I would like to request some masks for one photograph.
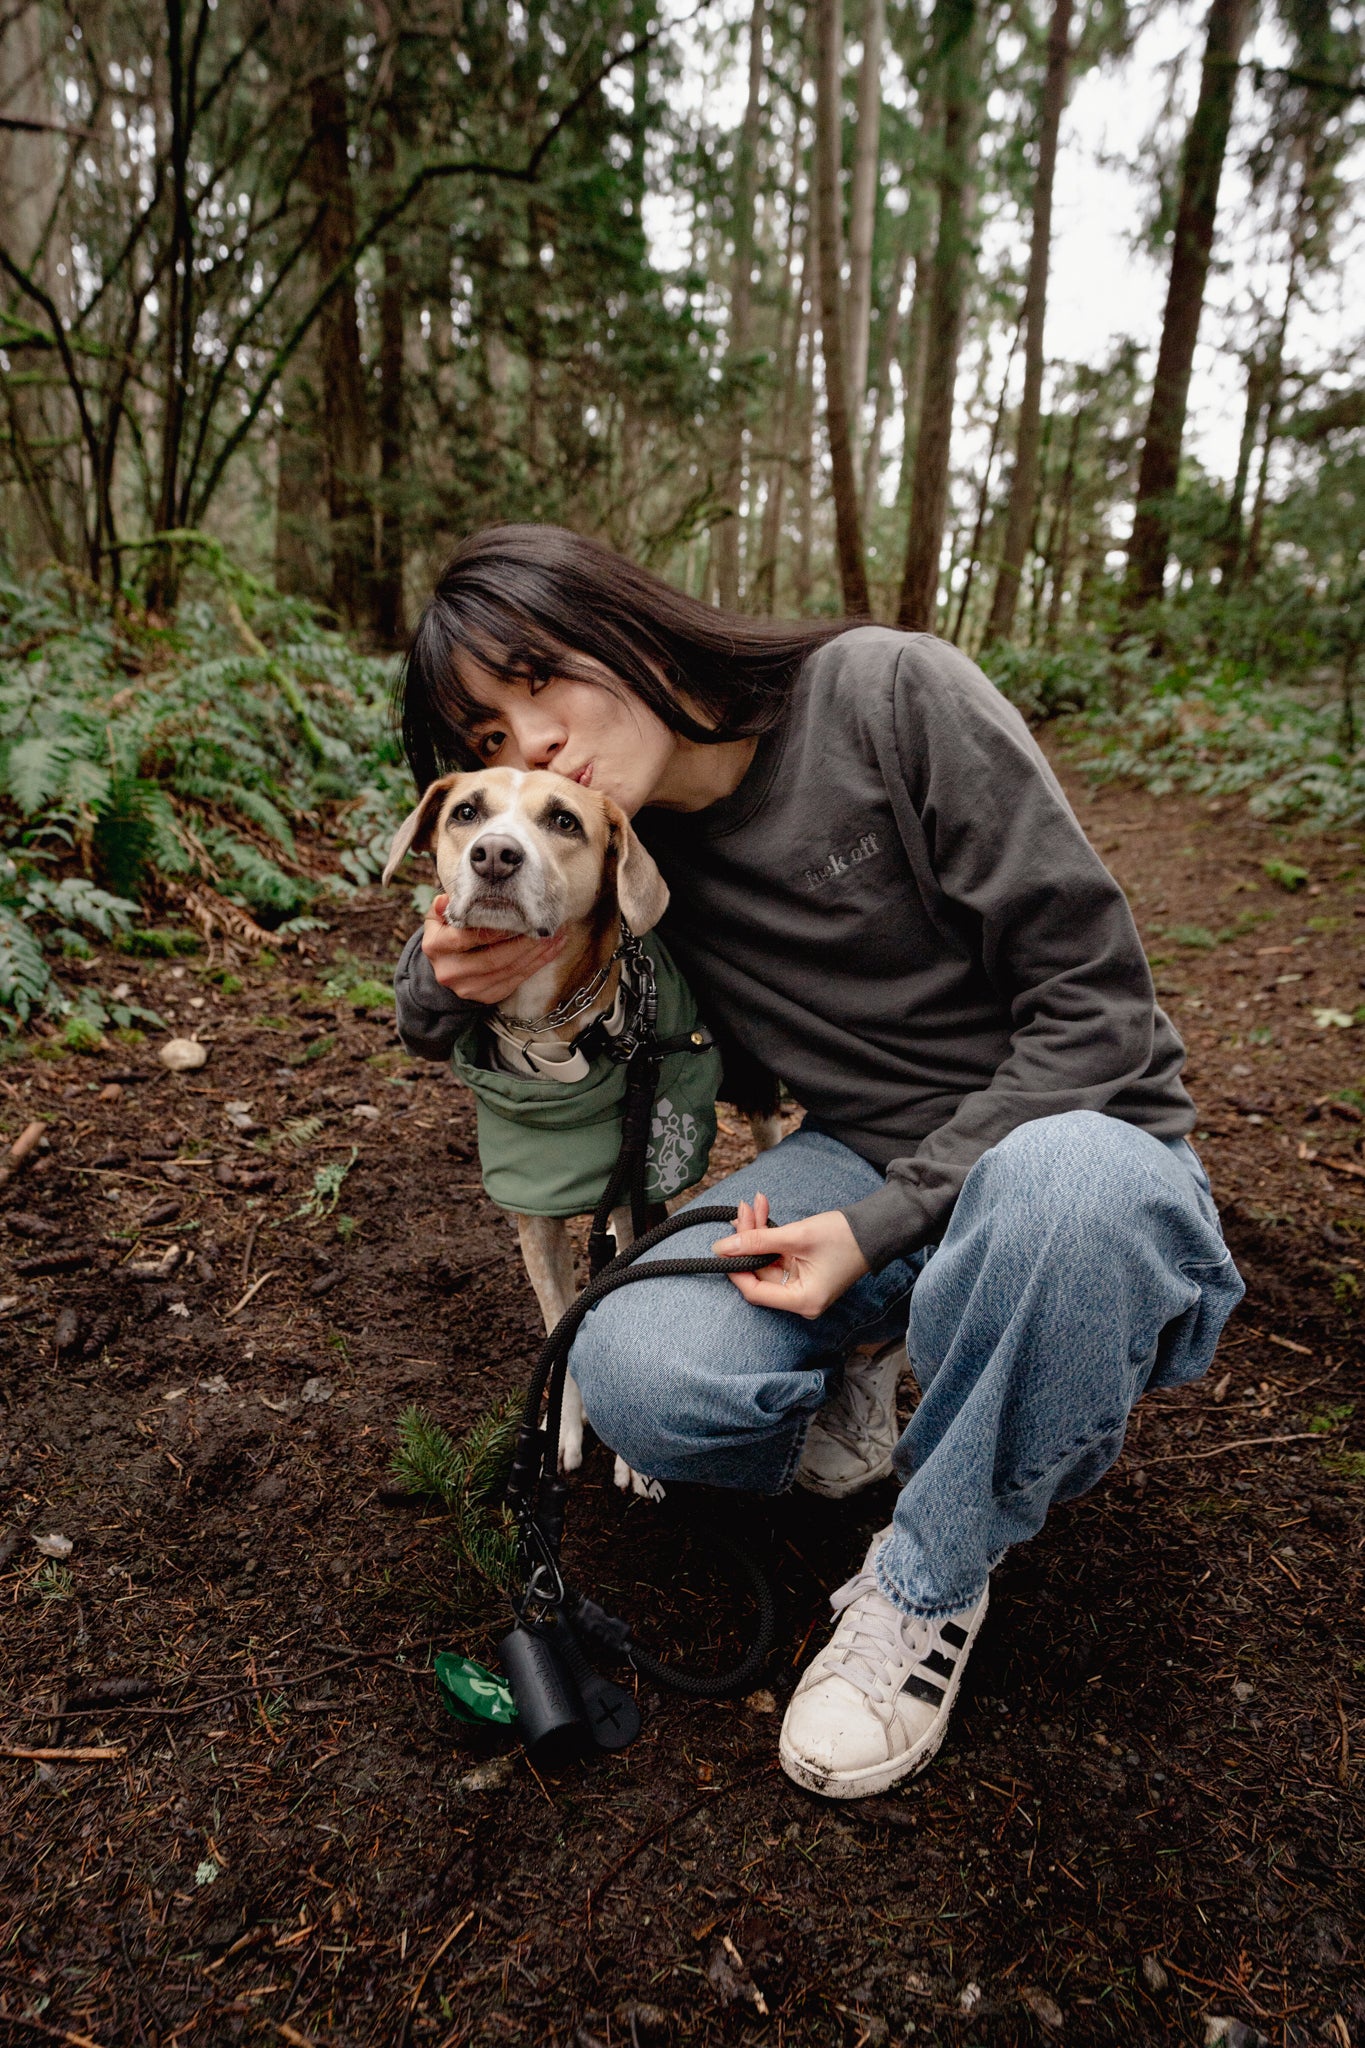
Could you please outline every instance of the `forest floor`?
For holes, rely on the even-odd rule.
[[[226,990],[204,963],[103,962],[171,1023],[211,1046],[201,1073],[165,1075],[150,1044],[75,1058],[17,1057],[0,1070],[0,1125],[46,1119],[51,1148],[0,1195],[0,1470],[9,1532],[0,1547],[0,2016],[14,2041],[178,2048],[241,2042],[436,2048],[468,2043],[834,2042],[1203,2041],[1211,2014],[1275,2043],[1365,2043],[1362,1713],[1361,1551],[1365,1533],[1365,1027],[1342,1024],[1365,998],[1365,854],[1356,843],[1292,836],[1231,808],[1084,784],[1064,766],[1087,831],[1132,895],[1166,1004],[1188,1042],[1201,1148],[1249,1289],[1206,1382],[1144,1401],[1110,1478],[1005,1561],[943,1752],[929,1773],[890,1796],[839,1807],[801,1793],[776,1767],[779,1714],[838,1585],[891,1509],[887,1488],[835,1507],[802,1495],[747,1511],[782,1584],[781,1638],[760,1692],[719,1706],[643,1692],[644,1734],[620,1757],[538,1778],[513,1746],[471,1745],[440,1708],[428,1666],[444,1646],[491,1658],[498,1604],[460,1594],[433,1509],[390,1490],[396,1414],[416,1400],[457,1432],[525,1381],[538,1326],[510,1224],[480,1193],[467,1099],[395,1046],[390,1012],[325,995],[328,977],[386,979],[404,926],[398,896],[368,892],[337,918],[314,958],[244,965]],[[615,1494],[599,1447],[572,1502],[571,1551],[581,1581],[683,1642],[690,1611],[649,1590],[679,1580],[677,1523]],[[320,1168],[354,1156],[332,1215],[301,1215]],[[1266,870],[1276,860],[1309,870],[1292,891]],[[737,1164],[746,1142],[729,1132],[717,1163]]]

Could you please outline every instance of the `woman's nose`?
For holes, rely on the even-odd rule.
[[[554,721],[535,716],[533,707],[527,707],[531,715],[519,721],[520,729],[517,734],[523,759],[530,770],[550,768],[565,743],[567,736],[562,726]]]

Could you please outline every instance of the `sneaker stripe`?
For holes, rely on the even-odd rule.
[[[913,1672],[907,1679],[900,1690],[934,1706],[941,1705],[945,1695],[945,1689],[934,1685]]]
[[[921,1669],[929,1670],[946,1679],[951,1679],[955,1669],[955,1660],[944,1656],[939,1650],[933,1650],[921,1662]]]
[[[958,1623],[946,1621],[939,1624],[939,1633],[950,1646],[960,1651],[968,1642],[968,1634]]]

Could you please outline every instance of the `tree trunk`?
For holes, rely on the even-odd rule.
[[[69,396],[56,377],[39,369],[50,361],[49,352],[13,347],[10,372],[4,378],[10,453],[18,481],[0,486],[0,532],[16,568],[33,570],[48,556],[90,567],[90,551],[78,425]],[[68,278],[57,276],[57,237],[53,229],[61,206],[62,187],[56,140],[41,124],[63,118],[67,110],[51,103],[43,41],[43,10],[35,0],[20,0],[0,18],[0,115],[17,124],[32,122],[34,127],[0,128],[0,236],[14,262],[45,289],[64,322],[69,314]],[[24,327],[41,322],[35,306],[10,290],[6,279],[3,301]]]
[[[330,588],[330,536],[326,519],[326,470],[320,414],[316,328],[301,342],[280,381],[281,409],[276,441],[277,463],[274,577],[280,591],[325,604]]]
[[[954,644],[959,644],[979,558],[990,502],[990,484],[1003,424],[1013,364],[1022,324],[1015,328],[1001,383],[1000,394],[992,418],[991,434],[979,489],[975,520],[969,547],[966,571],[950,636]]]
[[[1144,437],[1126,579],[1125,605],[1132,610],[1160,599],[1169,551],[1172,503],[1177,486],[1189,385],[1213,242],[1219,190],[1236,87],[1239,56],[1251,16],[1251,0],[1211,0],[1199,95],[1186,140],[1171,266],[1158,359]]]
[[[1229,589],[1237,579],[1242,549],[1246,491],[1264,405],[1266,367],[1258,339],[1246,359],[1246,396],[1235,477],[1230,492],[1225,531],[1221,551],[1221,585]]]
[[[331,527],[332,605],[341,618],[353,625],[365,614],[373,561],[373,539],[367,489],[368,435],[354,280],[348,276],[329,297],[319,315],[319,350],[327,496]],[[321,212],[315,244],[319,275],[325,279],[339,267],[355,236],[355,211],[348,150],[348,113],[344,70],[345,22],[341,15],[327,16],[320,32],[310,93],[310,147],[305,167],[308,185]]]
[[[901,462],[896,497],[897,505],[908,509],[912,492],[919,422],[922,413],[926,338],[930,292],[931,264],[928,250],[916,252],[914,280],[906,326],[904,355],[902,360],[903,418]]]
[[[880,318],[875,379],[874,411],[863,454],[862,477],[862,502],[864,530],[868,529],[875,514],[881,462],[881,445],[890,403],[891,373],[901,332],[900,304],[910,255],[909,238],[903,236],[896,250],[890,289]]]
[[[1050,568],[1052,543],[1056,528],[1056,508],[1047,506],[1047,466],[1053,427],[1054,415],[1050,412],[1044,419],[1040,443],[1040,487],[1035,504],[1034,523],[1026,553],[1032,557],[1027,644],[1031,647],[1036,644],[1038,621],[1042,594]],[[1040,535],[1043,527],[1047,512],[1047,539],[1040,544]]]
[[[372,585],[372,627],[378,644],[397,648],[405,634],[403,497],[407,464],[404,385],[406,277],[398,229],[391,229],[382,242],[382,281],[379,298],[379,342],[377,423],[379,462],[377,555]],[[395,181],[396,133],[405,123],[407,112],[403,81],[390,75],[376,146],[379,191],[386,200],[392,196]],[[533,276],[539,264],[533,249],[530,258]]]
[[[751,607],[757,612],[771,616],[776,608],[777,571],[792,433],[796,412],[801,348],[812,236],[808,214],[798,244],[796,187],[801,165],[799,100],[790,192],[791,221],[785,265],[787,288],[776,358],[785,364],[774,455],[770,467],[756,564],[750,587]]]
[[[1024,553],[1033,520],[1033,502],[1036,495],[1053,195],[1060,123],[1066,99],[1071,55],[1069,40],[1074,0],[1054,0],[1040,113],[1039,151],[1033,191],[1030,257],[1023,312],[1026,339],[1024,384],[1004,541],[985,636],[986,643],[1008,639],[1012,633]]]
[[[907,547],[897,622],[903,630],[933,631],[936,618],[940,562],[947,504],[954,387],[970,273],[972,195],[971,191],[980,75],[981,21],[977,0],[936,0],[934,45],[943,93],[943,137],[939,186],[939,212],[927,324],[923,398],[917,441]]]
[[[405,559],[402,498],[407,467],[404,390],[405,329],[405,276],[401,251],[391,238],[383,249],[383,281],[380,299],[380,332],[378,422],[380,481],[378,555],[374,589],[373,627],[381,646],[398,647],[405,636],[404,577]]]
[[[157,528],[164,533],[182,525],[180,461],[187,417],[188,388],[193,369],[192,342],[196,285],[195,223],[190,206],[190,155],[195,122],[193,68],[184,42],[185,10],[182,0],[165,0],[167,71],[166,91],[170,141],[168,150],[171,233],[166,267],[166,309],[163,327],[164,356],[160,432],[160,476],[154,515]],[[178,599],[180,564],[175,546],[162,546],[149,555],[145,597],[148,611],[170,614]]]
[[[727,361],[737,367],[750,350],[751,330],[755,168],[762,113],[763,47],[766,0],[753,0],[748,42],[748,93],[733,175],[733,250]],[[743,466],[747,403],[740,390],[731,394],[725,465],[721,481],[722,511],[712,531],[716,580],[720,606],[735,610],[740,603],[740,507],[743,490]]]
[[[1071,561],[1071,532],[1074,491],[1084,407],[1078,403],[1069,439],[1066,463],[1061,483],[1059,505],[1060,529],[1052,571],[1044,642],[1049,649],[1056,647],[1060,627],[1062,602]]]
[[[794,574],[794,597],[798,613],[804,613],[808,607],[812,589],[812,558],[816,453],[816,428],[814,394],[815,339],[817,316],[814,293],[807,294],[804,334],[804,375],[801,382],[801,405],[798,464],[800,477],[798,546]]]
[[[885,0],[864,0],[863,51],[860,71],[850,212],[850,269],[848,343],[851,434],[856,448],[861,442],[862,416],[867,387],[873,260],[879,161],[881,60],[885,28]]]
[[[850,434],[849,391],[843,305],[841,204],[843,19],[841,0],[818,0],[816,195],[819,229],[819,265],[822,349],[825,374],[826,424],[830,450],[838,560],[844,612],[852,617],[868,617],[870,608],[861,529],[860,510]]]

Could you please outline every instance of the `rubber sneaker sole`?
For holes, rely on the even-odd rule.
[[[809,1472],[798,1467],[794,1483],[803,1490],[827,1499],[837,1500],[847,1498],[891,1476],[894,1470],[892,1453],[888,1452],[877,1465],[844,1480],[832,1480],[814,1472]]]
[[[841,1772],[834,1768],[815,1764],[800,1755],[787,1741],[785,1721],[779,1743],[779,1758],[783,1771],[796,1784],[825,1798],[852,1800],[874,1796],[925,1770],[941,1747],[970,1653],[989,1607],[989,1584],[955,1662],[955,1670],[930,1726],[919,1741],[898,1756],[855,1770]]]

